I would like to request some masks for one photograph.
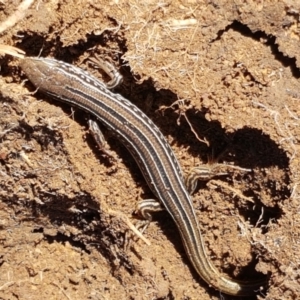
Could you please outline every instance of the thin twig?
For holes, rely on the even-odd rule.
[[[0,24],[0,34],[2,33],[9,28],[13,26],[19,21],[25,17],[27,9],[33,4],[34,0],[24,0],[17,8],[15,12],[11,15],[4,21]]]

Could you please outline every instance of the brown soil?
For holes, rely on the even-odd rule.
[[[185,173],[200,164],[217,161],[252,170],[247,172],[227,167],[227,174],[207,183],[202,183],[193,198],[209,258],[221,271],[235,278],[250,280],[266,275],[269,287],[251,299],[295,299],[300,297],[299,250],[300,245],[299,182],[300,90],[300,5],[299,1],[220,1],[153,1],[53,0],[35,2],[20,21],[2,34],[0,43],[18,47],[31,56],[54,57],[86,69],[101,79],[100,74],[87,60],[96,54],[112,62],[124,75],[124,82],[117,91],[141,108],[159,127],[170,143]],[[113,163],[99,151],[88,131],[87,124],[88,114],[50,99],[39,93],[33,94],[34,88],[30,83],[22,84],[26,78],[18,66],[18,60],[3,56],[1,60],[0,144],[0,299],[223,299],[233,298],[219,293],[202,281],[189,263],[177,230],[166,212],[158,213],[144,235],[151,243],[150,247],[140,240],[125,248],[128,229],[124,215],[136,222],[132,213],[139,199],[153,197],[133,159],[119,141],[103,129],[110,148],[119,159]],[[0,23],[12,15],[21,1],[0,1]],[[178,100],[184,100],[180,106]]]

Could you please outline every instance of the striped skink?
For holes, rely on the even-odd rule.
[[[203,280],[221,292],[232,295],[250,296],[258,292],[265,282],[260,280],[253,282],[242,282],[234,280],[222,275],[213,265],[207,257],[191,198],[185,186],[180,166],[168,143],[156,125],[138,108],[128,100],[118,94],[112,92],[105,83],[100,81],[81,69],[57,60],[44,58],[25,57],[20,63],[21,68],[33,84],[42,92],[57,99],[85,110],[98,118],[108,129],[112,130],[133,155],[147,182],[152,191],[172,217],[179,231],[188,257],[196,270]]]

